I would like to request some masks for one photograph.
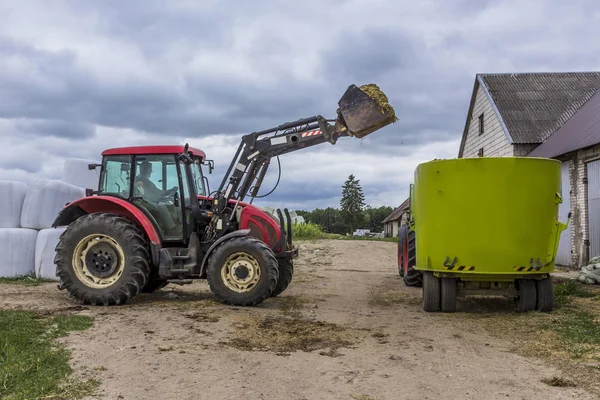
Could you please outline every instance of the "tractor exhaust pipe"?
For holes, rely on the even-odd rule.
[[[344,132],[351,136],[362,138],[375,131],[381,128],[397,121],[394,108],[388,102],[387,96],[374,84],[368,84],[360,87],[360,88],[355,85],[350,85],[338,103],[339,107],[338,112],[338,117],[335,123],[335,131]]]

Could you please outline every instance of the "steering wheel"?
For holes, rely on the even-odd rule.
[[[179,188],[177,186],[167,190],[167,191],[162,194],[161,198],[171,198],[175,195],[174,194],[178,192]]]

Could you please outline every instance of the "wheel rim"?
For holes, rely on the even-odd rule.
[[[94,234],[86,237],[80,241],[74,251],[72,264],[77,278],[84,284],[89,287],[97,289],[101,289],[109,287],[119,280],[123,273],[125,264],[125,255],[120,245],[112,238],[108,236],[100,234]]]
[[[260,267],[258,261],[250,254],[243,252],[236,252],[228,257],[221,268],[221,278],[224,285],[230,290],[239,293],[243,293],[251,291],[256,285],[260,279]]]

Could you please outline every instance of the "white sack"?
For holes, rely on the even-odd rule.
[[[595,257],[590,260],[588,264],[581,269],[577,278],[577,280],[586,284],[600,284],[600,257]]]
[[[61,235],[66,229],[66,227],[58,227],[57,229],[53,228],[41,230],[38,232],[35,253],[35,269],[36,277],[39,278],[58,281],[59,280],[56,276],[56,266],[54,262],[55,254],[56,254],[55,249]]]
[[[35,255],[35,248],[38,231],[32,229],[14,228],[2,228],[0,231],[0,277],[11,278],[27,275],[31,275],[34,273]]]
[[[50,228],[58,213],[65,207],[66,203],[72,202],[85,196],[85,189],[78,187],[56,180],[39,179],[29,188],[24,201],[21,217],[21,227],[41,230],[42,229]]]
[[[0,181],[0,228],[19,228],[23,203],[28,189],[28,185],[22,182]]]
[[[88,164],[99,164],[99,162],[93,160],[77,159],[66,159],[64,163],[63,171],[61,179],[63,182],[86,189],[87,188],[96,190],[98,187],[100,172],[100,168],[93,170],[88,170]]]

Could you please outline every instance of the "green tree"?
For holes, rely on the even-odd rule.
[[[342,195],[340,203],[343,219],[345,223],[348,227],[351,233],[361,224],[363,223],[364,218],[363,211],[365,207],[365,197],[359,179],[358,181],[352,173],[345,182],[343,186]]]

